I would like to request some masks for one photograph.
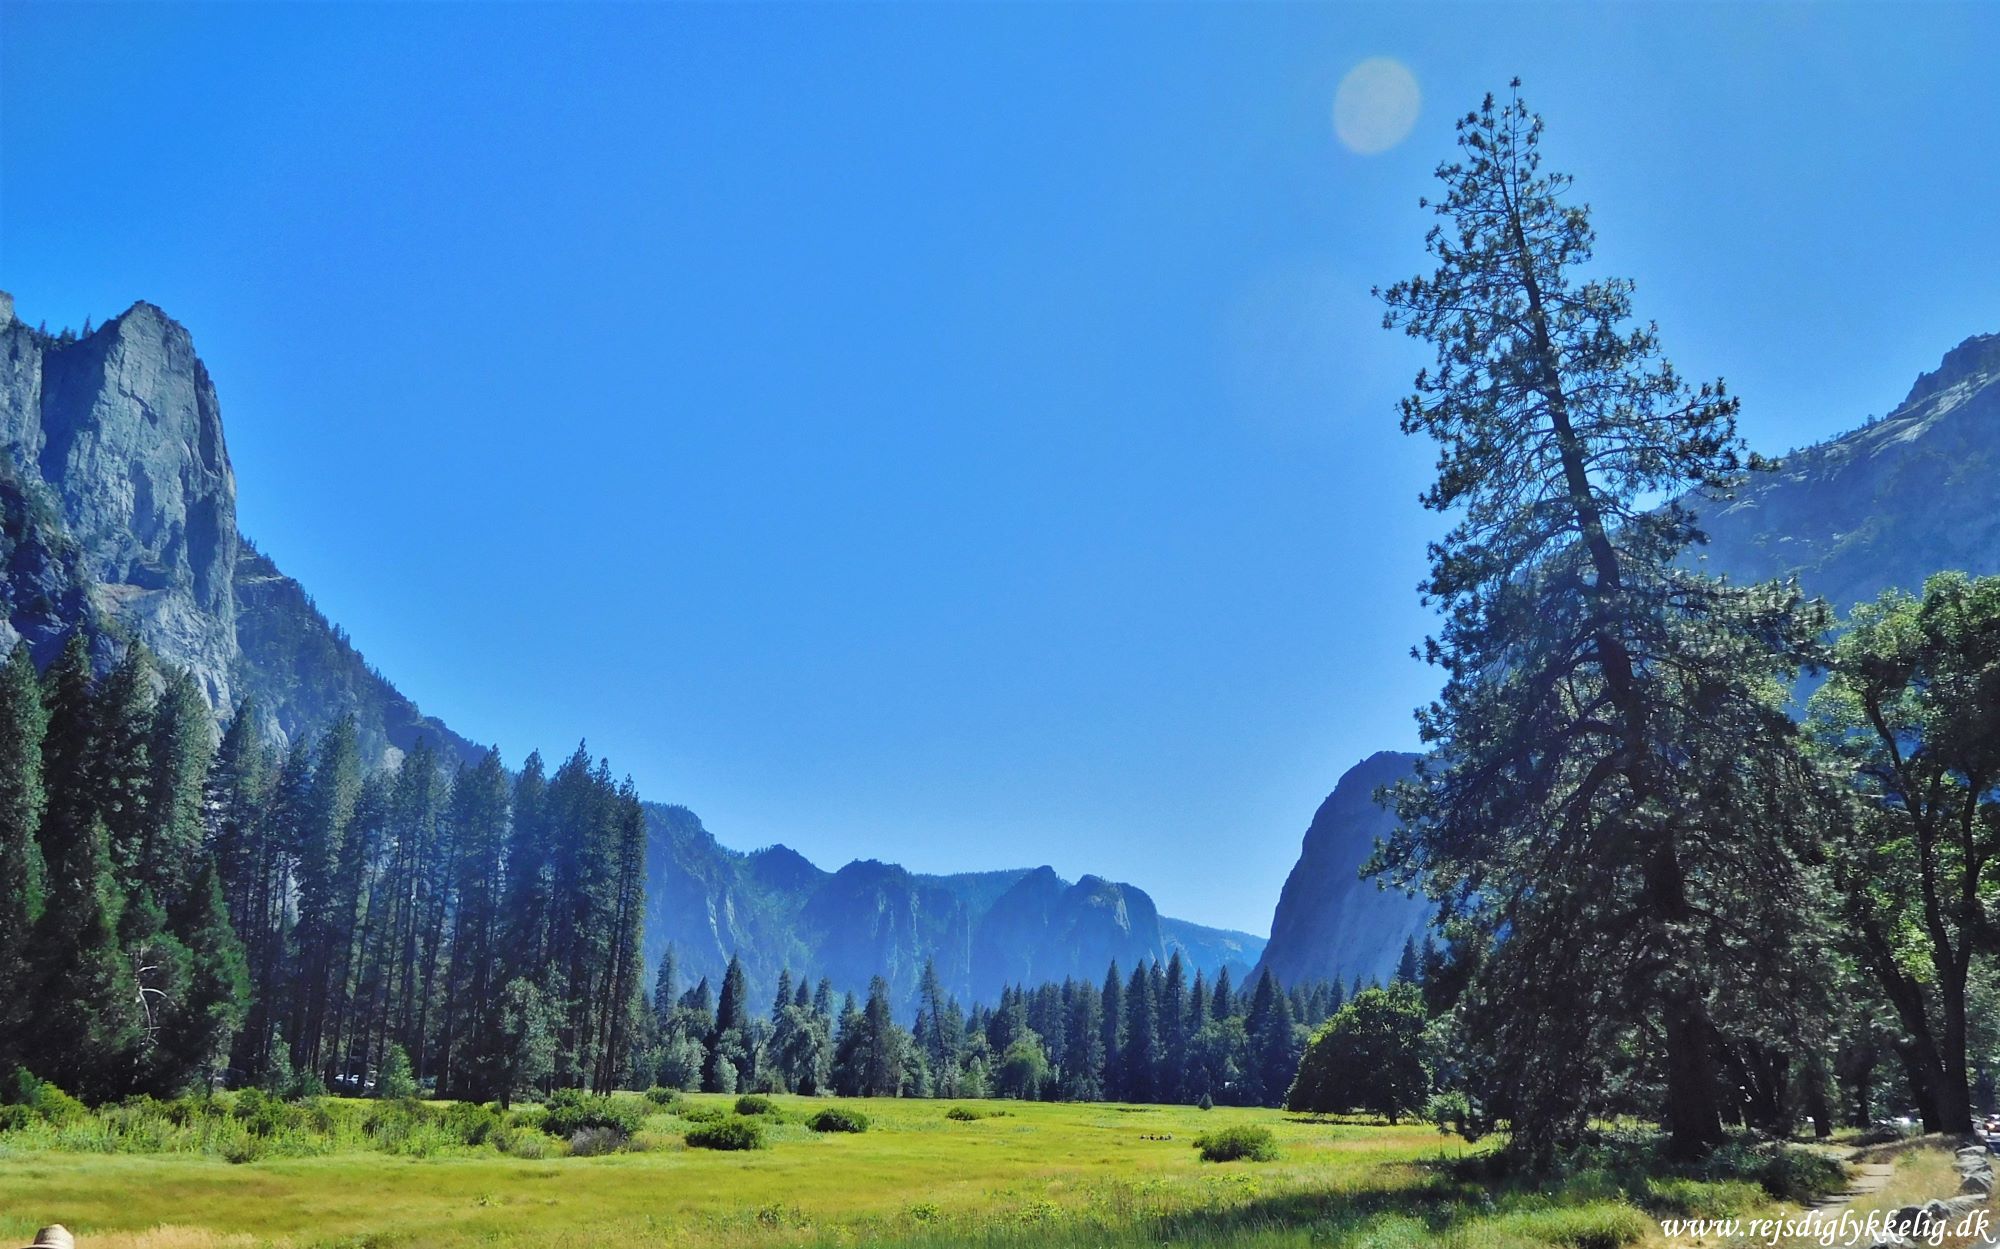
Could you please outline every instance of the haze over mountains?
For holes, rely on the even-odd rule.
[[[186,329],[144,301],[78,339],[46,335],[15,318],[12,298],[0,293],[0,424],[10,453],[1,460],[0,645],[25,638],[45,665],[77,622],[93,617],[195,675],[214,707],[226,715],[247,698],[273,741],[292,742],[352,712],[366,758],[386,764],[426,736],[450,757],[477,759],[475,744],[430,716],[369,665],[342,630],[319,612],[307,591],[237,532],[235,486],[216,391]],[[1068,883],[1047,867],[943,876],[917,876],[895,865],[861,860],[829,873],[781,845],[745,854],[721,846],[684,807],[647,805],[650,841],[646,942],[649,961],[673,943],[685,978],[719,977],[732,953],[742,957],[754,992],[768,993],[785,967],[856,990],[883,974],[899,1001],[910,1001],[926,958],[934,959],[947,988],[969,1000],[991,1000],[1005,983],[1075,975],[1096,979],[1114,958],[1125,968],[1179,952],[1196,968],[1245,975],[1262,952],[1262,938],[1162,918],[1143,889],[1090,876]]]

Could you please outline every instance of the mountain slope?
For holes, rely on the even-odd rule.
[[[216,391],[187,330],[150,303],[138,303],[86,336],[44,334],[15,319],[12,298],[0,292],[0,431],[8,444],[0,475],[0,645],[26,637],[41,663],[52,658],[70,629],[87,622],[98,632],[101,662],[110,663],[120,638],[133,637],[197,677],[219,716],[251,699],[268,735],[292,743],[352,714],[366,755],[388,765],[424,736],[449,755],[473,760],[480,748],[423,711],[372,666],[299,584],[236,530],[235,487]],[[925,958],[935,958],[952,991],[968,997],[974,984],[973,928],[1026,873],[1025,869],[924,877],[889,864],[856,863],[829,874],[782,845],[746,855],[722,847],[685,808],[649,804],[648,954],[674,943],[687,975],[719,977],[731,954],[740,954],[757,993],[770,992],[780,969],[832,977],[840,987],[864,990],[871,975],[884,974],[901,1002],[911,999]],[[1171,946],[1142,890],[1099,883],[1142,921],[1132,940],[1079,941],[1066,955],[1099,975],[1112,950],[1163,958]],[[1202,958],[1242,957],[1262,944],[1253,936],[1186,927],[1180,943]],[[1022,929],[1032,965],[1049,965],[1064,938]]]
[[[1893,586],[1916,591],[1931,572],[1957,568],[1979,576],[2000,573],[2000,334],[1969,338],[1946,354],[1937,369],[1919,377],[1905,400],[1883,419],[1788,456],[1777,470],[1747,479],[1731,500],[1693,502],[1711,541],[1690,554],[1704,569],[1742,583],[1796,575],[1807,592],[1825,597],[1841,613]],[[1316,816],[1278,904],[1264,961],[1280,978],[1388,978],[1407,936],[1426,921],[1429,907],[1354,878],[1373,841],[1393,828],[1391,817],[1362,801],[1365,790],[1406,773],[1411,756],[1376,754],[1347,774]]]
[[[648,804],[649,842],[646,955],[654,963],[671,943],[683,984],[704,976],[717,983],[732,953],[740,958],[755,999],[773,992],[780,969],[831,979],[838,989],[864,991],[872,975],[883,975],[899,1008],[913,1008],[924,962],[933,959],[943,986],[964,1001],[992,1002],[1005,985],[1076,976],[1096,980],[1114,958],[1127,970],[1142,960],[1165,959],[1178,949],[1189,966],[1213,976],[1226,965],[1240,979],[1263,950],[1260,937],[1161,918],[1145,891],[1090,875],[1069,883],[1049,867],[944,875],[919,874],[869,859],[827,873],[787,846],[772,846],[745,854],[726,848],[685,808]]]

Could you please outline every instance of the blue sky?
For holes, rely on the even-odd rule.
[[[1753,446],[1780,452],[1880,414],[1962,337],[1996,330],[2000,6],[946,7],[8,6],[0,10],[0,284],[53,329],[151,299],[188,325],[219,384],[245,527],[422,706],[515,759],[587,739],[653,798],[689,804],[728,845],[787,842],[827,865],[874,856],[933,871],[1046,863],[1138,882],[1171,914],[1263,932],[1311,811],[1345,768],[1375,749],[1413,745],[1410,710],[1436,683],[1406,652],[1427,626],[1413,593],[1434,521],[1415,505],[1431,455],[1396,432],[1393,404],[1423,357],[1381,328],[1367,289],[1419,269],[1430,168],[1449,151],[1450,120],[1518,73],[1549,124],[1546,151],[1595,208],[1604,268],[1638,280],[1637,304],[1685,372],[1729,378]],[[1414,129],[1386,153],[1359,155],[1335,138],[1332,101],[1344,75],[1371,56],[1406,64],[1423,95]]]

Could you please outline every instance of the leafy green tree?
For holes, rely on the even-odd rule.
[[[1437,359],[1402,405],[1402,429],[1439,443],[1438,475],[1423,503],[1454,518],[1433,552],[1425,596],[1444,616],[1423,654],[1447,674],[1441,697],[1417,715],[1430,755],[1396,798],[1403,824],[1382,858],[1402,882],[1427,888],[1451,911],[1478,915],[1494,948],[1481,967],[1482,1038],[1512,1099],[1511,1149],[1539,1163],[1576,1138],[1606,1094],[1609,1062],[1636,1032],[1658,1035],[1665,1090],[1659,1110],[1677,1156],[1696,1156],[1723,1139],[1714,1001],[1750,991],[1721,950],[1736,930],[1782,926],[1801,875],[1802,828],[1738,819],[1754,802],[1743,789],[1796,765],[1796,738],[1775,693],[1810,655],[1826,616],[1788,587],[1733,587],[1691,571],[1681,557],[1701,536],[1689,508],[1660,498],[1727,495],[1739,474],[1734,401],[1717,382],[1693,389],[1661,356],[1653,327],[1633,322],[1629,282],[1583,275],[1595,242],[1587,209],[1568,201],[1569,179],[1541,168],[1541,123],[1517,100],[1487,102],[1457,125],[1461,159],[1438,168],[1445,190],[1428,242],[1437,270],[1385,290],[1386,324],[1435,344]],[[1719,917],[1697,899],[1729,896]]]
[[[814,1095],[826,1090],[831,1075],[834,1053],[828,1022],[808,1006],[790,1005],[784,1008],[771,1040],[772,1063],[785,1088],[804,1095]]]
[[[1359,1109],[1384,1115],[1393,1123],[1422,1109],[1430,1093],[1430,1061],[1426,1035],[1428,1021],[1418,988],[1400,979],[1387,988],[1368,988],[1347,1004],[1312,1037],[1284,1103],[1288,1110],[1324,1113]]]
[[[1037,1100],[1050,1076],[1050,1066],[1040,1038],[1030,1029],[1017,1037],[1003,1054],[993,1076],[993,1091],[998,1097],[1026,1100]]]
[[[1920,598],[1893,590],[1858,608],[1836,646],[1831,678],[1810,703],[1815,737],[1861,800],[1830,856],[1856,953],[1894,1009],[1907,1037],[1903,1052],[1927,1126],[1932,1131],[1964,1133],[1971,1127],[1968,984],[1975,957],[2000,943],[1989,911],[2000,854],[2000,577],[1972,578],[1954,571],[1930,577]]]
[[[412,1098],[417,1095],[418,1085],[409,1055],[400,1045],[391,1043],[388,1047],[377,1077],[375,1097],[391,1100]]]

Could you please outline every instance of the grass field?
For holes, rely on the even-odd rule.
[[[1304,1120],[1275,1110],[990,1102],[965,1104],[1005,1113],[971,1122],[948,1120],[943,1101],[854,1101],[873,1121],[865,1134],[814,1134],[802,1121],[825,1101],[780,1096],[769,1149],[734,1153],[687,1149],[680,1137],[688,1124],[672,1110],[654,1110],[629,1153],[529,1160],[485,1150],[449,1149],[420,1159],[359,1151],[233,1164],[211,1155],[78,1152],[11,1145],[0,1135],[0,1244],[21,1244],[39,1223],[60,1220],[80,1235],[82,1249],[199,1249],[223,1245],[362,1246],[589,1245],[597,1248],[856,1245],[931,1246],[1348,1246],[1389,1249],[1441,1246],[1586,1249],[1659,1241],[1652,1211],[1731,1213],[1769,1207],[1755,1183],[1680,1179],[1652,1186],[1589,1171],[1552,1190],[1484,1186],[1467,1177],[1479,1151],[1428,1126]],[[1267,1162],[1203,1163],[1192,1144],[1196,1135],[1231,1123],[1268,1126],[1278,1139],[1279,1157]],[[684,1107],[726,1107],[732,1098],[692,1096]]]

